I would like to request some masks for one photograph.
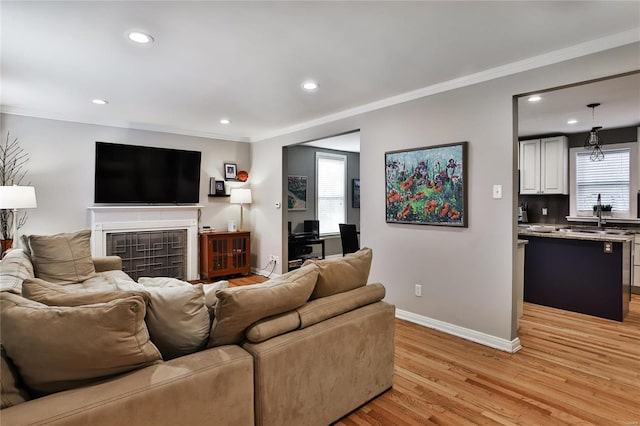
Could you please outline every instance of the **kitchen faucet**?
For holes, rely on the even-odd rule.
[[[599,230],[601,228],[603,223],[602,216],[601,193],[598,193],[597,200],[596,210],[597,218],[597,226]]]

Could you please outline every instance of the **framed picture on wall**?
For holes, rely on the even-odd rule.
[[[237,178],[237,164],[231,163],[224,163],[224,168],[225,180],[236,180]]]
[[[352,179],[352,208],[360,208],[360,179]]]
[[[307,176],[300,176],[288,175],[288,191],[287,198],[288,210],[293,211],[299,211],[306,210],[307,198],[307,183],[308,179]]]
[[[223,181],[215,181],[215,195],[225,195],[225,182]]]
[[[385,153],[386,209],[386,222],[393,223],[467,227],[468,212],[467,207],[467,142],[457,143],[390,152]]]

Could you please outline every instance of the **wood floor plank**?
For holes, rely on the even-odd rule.
[[[396,320],[395,387],[335,424],[351,425],[351,418],[363,410],[377,414],[370,424],[428,424],[451,425],[474,424],[528,425],[615,425],[640,426],[640,295],[633,295],[629,313],[623,323],[526,303],[519,333],[523,348],[516,354],[505,353],[402,320]],[[367,421],[372,417],[368,415],[358,419]]]

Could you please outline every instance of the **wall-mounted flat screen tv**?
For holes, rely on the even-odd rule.
[[[199,203],[201,152],[100,142],[96,142],[95,159],[95,189],[94,203],[186,204]]]

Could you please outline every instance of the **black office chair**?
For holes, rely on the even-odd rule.
[[[359,242],[356,228],[356,224],[339,224],[342,247],[343,256],[349,253],[353,253],[359,250]]]

